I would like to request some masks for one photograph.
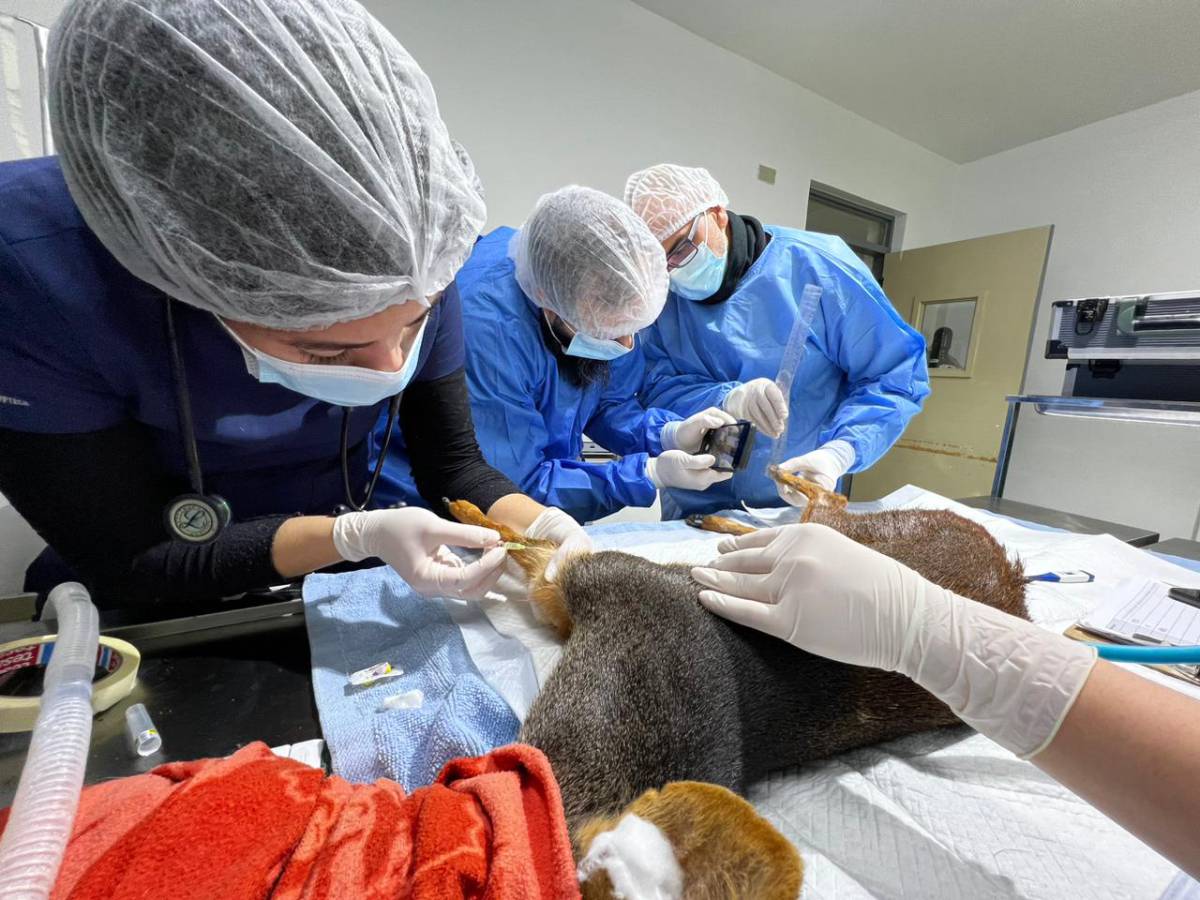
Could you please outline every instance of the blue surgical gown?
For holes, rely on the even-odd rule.
[[[640,348],[611,362],[607,385],[578,386],[560,374],[556,357],[544,342],[540,325],[542,313],[521,290],[506,249],[515,231],[501,227],[480,239],[450,289],[461,297],[466,343],[467,376],[476,435],[485,458],[537,502],[561,508],[582,523],[629,506],[651,506],[657,491],[645,472],[647,459],[662,452],[660,434],[664,424],[680,417],[664,410],[644,407],[636,397],[643,380],[644,364]],[[386,500],[420,504],[405,458],[389,454],[377,492]],[[586,462],[581,459],[583,434],[622,458],[614,461]]]
[[[687,416],[706,407],[722,404],[727,394],[740,383],[763,377],[775,380],[805,286],[815,284],[822,288],[821,300],[789,398],[790,411],[782,459],[789,459],[836,439],[848,442],[857,454],[851,472],[868,468],[894,444],[929,392],[924,338],[901,319],[869,271],[840,238],[768,225],[771,241],[725,302],[706,306],[671,294],[660,319],[643,334],[646,363],[642,401]],[[671,490],[663,501],[664,515],[683,515],[737,507],[741,500],[752,506],[774,506],[783,503],[765,472],[772,450],[772,439],[759,434],[749,465],[730,480],[702,492]]]

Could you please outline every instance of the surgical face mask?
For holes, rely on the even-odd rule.
[[[243,351],[248,373],[261,383],[280,385],[302,395],[336,405],[348,407],[370,406],[402,392],[414,376],[423,336],[428,320],[426,315],[399,371],[383,372],[356,366],[297,363],[280,359],[248,345],[222,321],[222,325]]]
[[[590,336],[577,332],[565,350],[568,355],[595,360],[610,361],[631,352],[632,347],[627,347],[615,340],[594,338]]]
[[[552,334],[567,355],[582,358],[600,361],[610,361],[631,352],[633,341],[628,348],[617,340],[594,338],[581,332],[575,331],[569,343],[564,343],[554,328],[554,323],[544,311],[544,316]]]
[[[717,256],[706,243],[700,245],[694,257],[685,265],[670,272],[671,291],[686,299],[697,301],[706,299],[718,291],[724,279],[726,261],[724,256]]]
[[[727,249],[719,256],[707,245],[707,233],[710,222],[707,212],[695,220],[686,240],[679,242],[682,247],[694,246],[697,250],[688,262],[671,270],[669,275],[672,291],[686,299],[697,301],[706,299],[718,291],[724,278]],[[698,244],[695,236],[696,227],[702,220],[704,225],[705,236]],[[673,257],[677,251],[673,250],[668,256],[669,265],[674,264]]]

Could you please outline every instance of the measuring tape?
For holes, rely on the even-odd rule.
[[[92,706],[95,713],[102,712],[129,695],[133,688],[140,663],[140,654],[132,644],[116,638],[101,635],[96,657],[96,666],[107,673],[93,684]],[[52,656],[57,635],[48,635],[37,638],[21,640],[0,644],[0,677],[20,669],[46,665]],[[41,697],[14,697],[0,696],[0,733],[32,731],[39,712]]]

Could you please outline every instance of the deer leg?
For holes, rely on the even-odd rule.
[[[816,508],[840,510],[845,508],[848,502],[846,497],[833,491],[829,491],[817,484],[801,477],[785,472],[775,465],[768,467],[768,476],[777,483],[805,496],[808,502],[801,517],[801,522],[808,522]]]
[[[473,504],[467,501],[445,501],[452,516],[460,522],[498,531],[504,541],[522,545],[522,549],[509,549],[508,554],[523,570],[529,582],[529,599],[542,619],[550,624],[563,639],[570,635],[573,625],[562,590],[558,583],[549,581],[544,577],[545,570],[558,545],[550,541],[530,539],[503,524],[491,520]]]
[[[702,530],[711,532],[735,535],[742,535],[751,533],[758,530],[752,526],[729,518],[712,515],[693,515],[687,517],[685,521],[690,526]]]

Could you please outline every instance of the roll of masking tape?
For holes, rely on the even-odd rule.
[[[132,644],[117,638],[100,636],[96,664],[106,674],[93,684],[92,706],[95,713],[104,711],[129,695],[133,688],[140,663],[140,654]],[[55,647],[56,634],[0,644],[0,677],[20,669],[47,665]],[[0,696],[0,734],[33,730],[41,703],[41,697],[18,697]]]

